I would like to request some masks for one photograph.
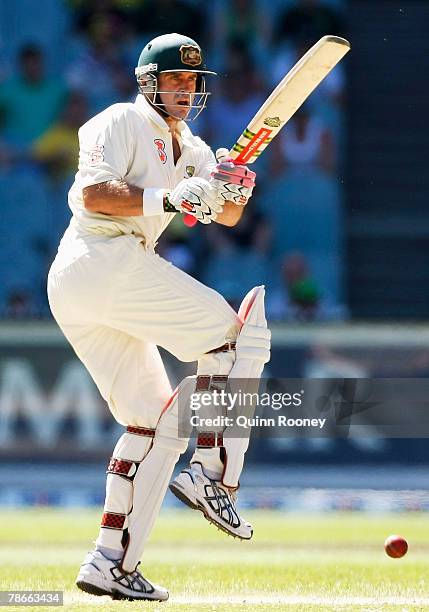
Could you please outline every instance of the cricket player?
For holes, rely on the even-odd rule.
[[[270,355],[270,336],[264,313],[264,288],[250,290],[237,314],[221,296],[160,257],[155,251],[157,240],[176,214],[189,213],[202,223],[217,222],[230,227],[238,223],[254,187],[255,173],[226,161],[218,162],[208,146],[191,132],[186,122],[203,110],[207,101],[206,76],[216,74],[206,69],[199,44],[187,37],[175,33],[157,37],[144,47],[135,70],[139,91],[135,102],[115,104],[88,121],[79,131],[79,167],[68,197],[73,215],[48,276],[48,293],[52,314],[92,377],[116,420],[125,427],[108,465],[105,505],[95,549],[86,556],[77,578],[78,588],[95,595],[109,595],[114,599],[167,600],[168,591],[144,578],[137,568],[147,540],[157,516],[178,458],[187,448],[188,438],[178,432],[178,392],[173,393],[157,348],[161,346],[182,361],[199,361],[193,389],[210,391],[227,378],[258,379]],[[226,432],[200,431],[190,467],[180,473],[170,486],[173,492],[190,507],[201,510],[209,521],[238,538],[250,539],[253,528],[236,512],[235,497],[248,440],[229,437]]]

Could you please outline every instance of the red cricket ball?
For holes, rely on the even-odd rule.
[[[384,546],[387,555],[393,558],[398,558],[403,557],[407,553],[408,549],[408,544],[406,540],[402,536],[396,535],[391,535],[386,538]]]

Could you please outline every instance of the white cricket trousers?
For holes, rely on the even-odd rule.
[[[113,237],[79,233],[72,227],[66,231],[48,276],[48,294],[51,310],[58,324],[92,377],[116,420],[123,425],[155,428],[163,408],[173,392],[156,345],[163,347],[180,360],[187,362],[197,360],[205,353],[236,338],[240,327],[238,316],[220,294],[205,286],[145,247],[141,239],[133,235],[124,235]]]

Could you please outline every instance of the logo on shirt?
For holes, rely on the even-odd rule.
[[[189,165],[185,168],[187,178],[188,177],[192,177],[194,175],[195,171],[195,166]]]
[[[104,145],[94,145],[92,149],[89,150],[88,155],[88,165],[93,166],[95,166],[104,160]]]
[[[165,142],[161,139],[154,139],[154,142],[157,148],[159,157],[162,163],[165,164],[167,160],[167,155],[165,151]]]

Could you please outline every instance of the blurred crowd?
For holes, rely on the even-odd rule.
[[[88,118],[114,102],[135,100],[136,92],[134,69],[141,49],[148,40],[162,33],[179,32],[195,38],[203,47],[207,64],[219,74],[208,85],[212,92],[207,109],[190,128],[213,147],[230,147],[269,93],[303,53],[324,34],[347,35],[341,0],[274,0],[268,5],[261,0],[215,0],[209,3],[190,0],[42,0],[38,3],[23,0],[0,5],[0,317],[17,319],[50,317],[45,294],[45,276],[70,217],[66,196],[76,170],[78,151],[77,130]],[[159,243],[159,252],[178,266],[222,293],[235,308],[252,285],[267,285],[267,313],[273,321],[316,321],[346,318],[343,290],[342,181],[344,150],[344,111],[345,79],[341,65],[333,71],[257,162],[257,187],[244,218],[236,228],[193,225],[178,214]]]

